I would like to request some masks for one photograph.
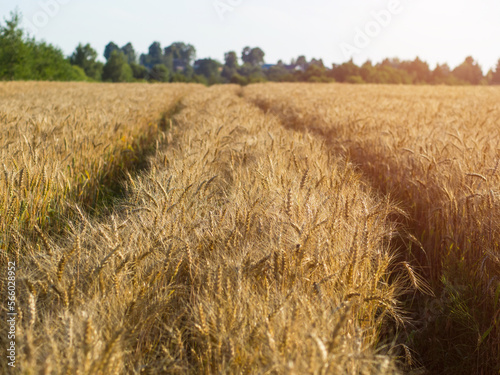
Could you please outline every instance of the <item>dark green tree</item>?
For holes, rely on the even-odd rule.
[[[121,48],[121,50],[124,54],[127,59],[127,62],[130,64],[136,63],[137,59],[136,53],[134,48],[133,45],[129,42]]]
[[[268,80],[272,81],[281,82],[293,80],[290,74],[283,64],[278,64],[271,67],[266,71],[266,76]]]
[[[308,82],[328,82],[332,80],[333,79],[329,79],[326,75],[326,71],[325,67],[318,64],[309,64],[309,65],[306,70],[303,74],[304,80]]]
[[[248,78],[244,77],[237,73],[236,73],[231,77],[230,82],[230,83],[235,84],[239,84],[237,85],[243,86],[247,85],[249,82]]]
[[[203,76],[202,75],[194,74],[190,81],[190,82],[197,83],[205,85],[208,85],[209,83],[207,79]]]
[[[235,69],[239,67],[238,58],[236,52],[232,51],[225,53],[224,58],[225,56],[225,66],[227,66],[229,68]]]
[[[253,65],[248,62],[246,62],[246,63],[239,67],[237,71],[241,76],[245,77],[248,81],[248,83],[253,83],[262,82],[266,81],[266,77],[260,65]]]
[[[84,71],[87,76],[93,79],[98,81],[102,79],[102,74],[103,64],[97,60],[97,53],[89,44],[83,45],[80,43],[76,48],[70,58],[71,64],[81,67]]]
[[[183,70],[194,61],[196,55],[196,51],[195,47],[190,44],[186,44],[182,42],[175,42],[169,46],[164,49],[164,56],[172,61],[172,66],[174,70]]]
[[[150,46],[147,54],[142,54],[140,58],[140,63],[145,66],[149,69],[152,69],[155,65],[162,64],[166,65],[166,60],[163,54],[163,51],[159,42],[153,42]]]
[[[237,75],[237,70],[239,66],[238,62],[238,58],[236,52],[232,51],[225,53],[225,62],[222,73],[221,74],[223,78],[227,81],[231,81],[231,79],[236,73]]]
[[[151,63],[155,64],[161,64],[163,61],[163,55],[161,45],[159,42],[153,42],[149,48],[149,55],[151,58]]]
[[[10,20],[5,19],[5,25],[0,24],[0,79],[14,80],[15,79],[30,79],[30,71],[29,67],[30,61],[30,53],[28,45],[24,41],[24,37],[22,29],[19,27],[21,20],[20,14],[13,12]]]
[[[111,54],[107,62],[103,68],[103,73],[102,77],[103,81],[114,82],[131,82],[133,79],[133,73],[132,69],[128,63],[124,53],[118,50],[114,50]]]
[[[161,64],[155,64],[149,73],[148,76],[151,81],[164,82],[168,82],[170,77],[170,73],[168,69],[165,65]]]
[[[325,68],[325,66],[322,59],[316,60],[318,59],[313,58],[310,62],[309,65],[315,65],[321,68]]]
[[[111,56],[112,52],[117,51],[121,50],[120,49],[114,42],[111,42],[107,44],[104,51],[104,56],[106,60],[109,60],[110,56]]]
[[[331,71],[327,74],[339,82],[346,82],[349,77],[353,77],[357,76],[361,79],[360,72],[360,68],[354,63],[352,59],[347,62],[340,65],[333,64]]]
[[[182,74],[186,77],[187,81],[191,81],[193,77],[195,74],[194,69],[192,65],[187,65]]]
[[[302,56],[299,56],[295,62],[295,65],[299,67],[304,71],[306,70],[308,65],[307,60],[305,56],[301,55]]]
[[[261,48],[257,47],[253,48],[247,47],[245,47],[242,52],[242,59],[243,63],[247,63],[252,65],[255,66],[264,64],[264,58],[265,54]]]
[[[199,75],[204,76],[207,80],[209,84],[213,84],[221,82],[220,71],[221,65],[218,61],[208,58],[202,59],[196,61],[194,65],[195,73]]]
[[[189,80],[185,75],[179,72],[177,72],[173,74],[172,75],[170,78],[170,82],[188,82]]]
[[[147,78],[148,72],[146,67],[142,65],[135,63],[130,64],[130,65],[134,79],[141,80],[143,80]]]

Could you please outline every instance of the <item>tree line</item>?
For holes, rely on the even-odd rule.
[[[271,81],[282,82],[336,82],[359,83],[475,85],[500,84],[500,62],[485,75],[477,62],[471,57],[467,57],[463,63],[453,69],[446,64],[439,64],[432,70],[428,63],[418,58],[412,61],[402,61],[396,58],[384,60],[374,65],[370,60],[359,66],[352,61],[326,67],[321,58],[308,60],[302,55],[287,64],[281,60],[276,64],[265,64],[265,52],[259,47],[245,47],[240,56],[234,51],[225,52],[223,63],[211,58],[196,59],[196,50],[194,46],[179,41],[164,48],[156,41],[151,44],[147,53],[138,55],[131,42],[121,47],[112,42],[106,45],[104,52],[105,63],[98,60],[98,54],[90,44],[79,44],[69,58],[64,55],[61,50],[45,42],[40,42],[26,35],[20,27],[20,14],[13,13],[10,20],[5,20],[5,24],[0,24],[0,80],[48,80],[71,81],[124,82],[193,82],[206,84],[233,83],[244,85],[251,83]]]

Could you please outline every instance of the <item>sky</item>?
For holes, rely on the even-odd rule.
[[[285,62],[304,54],[307,59],[322,58],[326,65],[345,62],[351,58],[359,65],[368,59],[377,63],[388,57],[398,57],[405,60],[420,57],[434,67],[436,63],[448,63],[452,68],[464,61],[465,57],[472,55],[486,71],[495,66],[500,57],[500,0],[335,0],[312,0],[302,1],[280,0],[40,0],[0,0],[0,17],[2,21],[16,8],[23,14],[23,27],[38,40],[44,40],[61,48],[66,55],[70,55],[78,43],[89,43],[102,55],[105,46],[110,40],[121,46],[131,41],[138,53],[146,52],[153,41],[159,41],[163,47],[177,41],[194,44],[198,58],[211,57],[223,62],[225,52],[235,50],[239,55],[245,46],[258,47],[264,49],[266,63],[276,63],[280,58]]]

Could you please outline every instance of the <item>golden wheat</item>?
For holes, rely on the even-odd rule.
[[[172,111],[182,96],[199,86],[177,85],[93,85],[78,83],[27,83],[9,82],[0,84],[0,164],[3,168],[4,177],[0,183],[0,234],[1,248],[6,250],[15,235],[15,230],[33,229],[34,225],[42,227],[52,226],[53,231],[61,229],[61,217],[66,213],[69,203],[78,203],[93,209],[109,190],[119,186],[118,180],[128,167],[138,164],[158,136],[158,132],[166,130],[161,128],[162,114]]]
[[[399,212],[390,200],[380,196],[365,183],[352,164],[338,156],[321,138],[286,129],[277,116],[266,114],[240,96],[237,86],[189,89],[181,86],[177,89],[185,94],[180,111],[171,119],[176,124],[149,159],[145,173],[123,180],[128,190],[124,199],[105,217],[92,217],[80,209],[68,222],[65,234],[53,237],[45,227],[39,226],[39,240],[25,233],[10,249],[21,253],[22,265],[18,272],[20,305],[25,317],[20,320],[18,365],[25,371],[81,374],[164,373],[375,373],[398,373],[398,356],[410,358],[408,348],[393,341],[395,330],[404,328],[407,321],[400,301],[423,283],[408,264],[396,262],[393,236],[402,228],[390,218]],[[92,102],[92,87],[104,97],[107,85],[72,88],[74,96],[80,89]],[[155,88],[167,98],[154,98],[155,103],[169,101],[173,89],[168,85]],[[57,170],[48,166],[45,179],[57,186]],[[45,256],[41,246],[51,249],[53,256]],[[33,168],[22,167],[34,176],[39,172]],[[25,177],[16,172],[16,181],[25,181]],[[120,103],[131,99],[123,96]]]
[[[442,362],[455,367],[455,371],[498,371],[500,367],[500,329],[498,317],[500,282],[500,269],[498,261],[500,230],[500,206],[497,201],[500,184],[497,171],[500,162],[499,143],[500,90],[490,87],[402,87],[377,85],[355,86],[334,84],[330,85],[267,84],[250,86],[244,90],[244,97],[265,111],[279,116],[286,127],[324,137],[332,148],[346,155],[358,165],[369,181],[383,193],[395,196],[410,214],[409,231],[415,234],[405,240],[411,252],[409,260],[425,267],[438,293],[444,292],[450,302],[443,313],[433,313],[433,319],[446,321],[463,343],[459,344],[453,336],[442,339],[451,342],[451,347],[434,353],[437,368],[443,371]],[[443,327],[426,335],[452,334]],[[457,347],[466,346],[467,356]],[[418,249],[411,248],[411,244],[417,244]]]

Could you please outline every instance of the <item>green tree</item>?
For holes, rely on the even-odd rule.
[[[68,59],[66,59],[61,50],[51,45],[44,42],[38,42],[33,38],[25,38],[24,33],[20,26],[21,17],[19,13],[13,12],[10,20],[5,20],[5,25],[0,24],[0,79],[7,80],[60,80],[64,81],[77,80],[86,80],[87,77],[82,69],[71,65]]]
[[[142,54],[140,58],[140,63],[149,69],[151,69],[156,65],[160,64],[169,65],[164,56],[163,51],[159,42],[153,42],[149,47],[148,54]]]
[[[248,62],[246,62],[246,63],[239,67],[238,70],[238,74],[239,74],[247,79],[249,83],[253,83],[262,82],[266,80],[266,76],[265,76],[261,66],[259,65],[254,65]]]
[[[354,63],[352,59],[347,62],[340,65],[334,64],[331,70],[328,74],[333,77],[336,81],[341,82],[345,82],[348,77],[360,76],[360,68]]]
[[[430,70],[429,65],[418,57],[412,61],[404,61],[399,64],[396,68],[402,69],[409,73],[413,78],[413,83],[427,83],[431,82],[431,78],[432,74]]]
[[[309,65],[315,65],[321,68],[325,68],[325,67],[324,63],[322,59],[316,60],[318,59],[313,58],[310,62]]]
[[[29,65],[30,75],[29,79],[38,80],[63,81],[79,81],[88,79],[83,69],[71,65],[68,59],[65,58],[61,50],[51,45],[44,42],[37,42],[32,39],[27,42],[31,56]]]
[[[147,78],[148,72],[146,67],[142,65],[135,63],[130,64],[130,65],[134,79],[141,80],[143,80]]]
[[[118,50],[114,50],[111,54],[107,62],[103,68],[103,76],[102,74],[103,81],[118,82],[131,82],[133,79],[133,73],[132,69],[128,63],[124,53]]]
[[[367,60],[360,68],[359,73],[365,82],[375,82],[376,77],[377,73],[377,69],[375,68],[370,60]]]
[[[306,70],[308,65],[306,57],[303,55],[302,55],[298,57],[294,65],[298,66],[299,67],[304,71]]]
[[[225,66],[227,66],[229,68],[235,69],[239,67],[238,58],[236,52],[232,51],[225,53],[224,58],[225,56]]]
[[[209,83],[207,79],[203,76],[202,75],[194,74],[190,81],[190,82],[197,83],[205,85],[208,85]]]
[[[496,68],[496,70],[492,73],[491,82],[492,84],[496,85],[500,85],[500,61],[499,59]]]
[[[192,63],[196,56],[196,51],[195,47],[190,44],[186,44],[182,42],[175,42],[169,46],[164,49],[164,56],[168,59],[172,61],[172,68],[175,70],[183,70]]]
[[[225,53],[224,58],[225,56],[225,63],[221,74],[223,78],[227,80],[227,81],[231,81],[231,79],[236,73],[237,75],[237,70],[239,66],[238,62],[238,58],[236,52],[232,51]]]
[[[177,72],[173,74],[170,79],[170,82],[188,82],[189,80],[185,75],[179,72]]]
[[[386,58],[379,64],[376,65],[379,66],[389,66],[396,69],[401,69],[402,67],[401,68],[402,63],[399,58]]]
[[[132,64],[136,63],[137,59],[136,53],[134,48],[132,44],[129,42],[121,48],[121,50],[124,54],[127,59],[128,64]]]
[[[389,84],[409,84],[413,83],[414,79],[414,75],[410,74],[406,70],[389,65],[377,65],[375,70],[375,74],[368,80],[364,81],[372,83]]]
[[[434,84],[444,84],[449,83],[451,74],[451,70],[447,64],[437,64],[431,75],[431,82]]]
[[[278,62],[278,64],[271,67],[266,71],[266,76],[268,80],[273,81],[279,82],[290,81],[291,77],[288,71],[285,67],[284,64],[279,64]]]
[[[208,58],[202,59],[196,61],[194,65],[195,73],[199,75],[204,76],[207,80],[209,84],[213,84],[221,82],[220,71],[221,65],[218,61]]]
[[[310,64],[304,73],[304,77],[305,81],[310,82],[327,82],[332,81],[326,75],[326,69],[318,64]]]
[[[153,42],[149,48],[149,55],[151,59],[151,63],[155,64],[154,65],[163,63],[163,55],[161,45],[159,42]]]
[[[110,42],[105,46],[104,55],[105,59],[108,60],[111,56],[111,54],[115,51],[119,51],[120,49],[114,42]]]
[[[230,83],[235,84],[239,84],[237,85],[243,86],[247,85],[249,82],[249,80],[245,77],[244,77],[237,73],[236,73],[231,77],[230,82]]]
[[[195,74],[194,69],[192,65],[187,65],[183,72],[183,75],[186,77],[187,81],[191,81],[194,75]]]
[[[15,79],[30,79],[30,71],[29,67],[30,63],[30,55],[29,46],[24,42],[22,29],[19,26],[21,21],[21,17],[19,13],[13,12],[10,20],[5,19],[5,26],[0,23],[0,79],[14,80]]]
[[[245,47],[242,52],[242,59],[243,63],[247,63],[252,65],[255,66],[264,64],[264,58],[265,54],[261,48],[255,47],[256,48]]]
[[[77,66],[81,67],[84,71],[87,76],[93,79],[98,81],[102,79],[102,74],[103,64],[97,61],[97,52],[88,44],[85,45],[79,44],[70,58],[70,63]]]
[[[464,62],[453,70],[453,75],[460,80],[474,85],[480,84],[483,78],[483,75],[481,67],[474,60],[470,55]]]
[[[170,73],[168,69],[165,65],[161,64],[155,64],[149,73],[148,76],[151,81],[164,82],[168,82],[170,77]]]

